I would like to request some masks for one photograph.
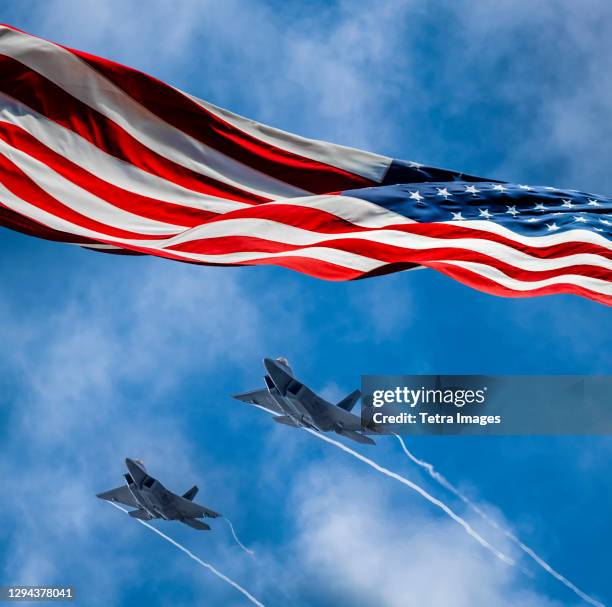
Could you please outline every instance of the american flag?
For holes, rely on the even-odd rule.
[[[573,293],[612,305],[612,201],[609,197],[556,188],[507,183],[426,166],[290,134],[242,117],[194,97],[137,70],[38,38],[9,26],[0,26],[0,224],[35,236],[113,253],[154,255],[187,262],[211,265],[274,264],[328,280],[349,280],[416,267],[433,268],[479,290],[505,296],[530,296],[554,293]]]

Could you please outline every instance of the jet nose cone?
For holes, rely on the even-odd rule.
[[[127,458],[126,457],[125,462],[128,469],[134,476],[135,471],[146,472],[142,461],[137,459]]]
[[[131,477],[134,482],[138,485],[148,476],[145,468],[140,460],[135,460],[130,458],[126,458],[125,463]]]
[[[275,386],[282,395],[285,395],[288,386],[292,381],[292,376],[288,369],[283,366],[282,363],[277,360],[267,358],[263,360],[268,375],[271,379]]]
[[[274,359],[270,358],[264,358],[264,366],[269,373],[271,369],[273,370],[278,368],[278,364]]]
[[[279,370],[287,374],[292,375],[292,371],[287,359],[283,357],[278,357],[274,359],[270,358],[264,358],[264,366],[269,373],[272,370]]]
[[[268,374],[273,380],[275,383],[279,381],[284,383],[291,379],[291,375],[286,367],[282,363],[277,360],[266,358],[264,361],[264,365]]]

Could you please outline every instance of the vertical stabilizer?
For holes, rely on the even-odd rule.
[[[199,490],[197,486],[194,486],[186,492],[184,493],[182,497],[188,500],[192,501],[198,492],[198,490]]]
[[[345,410],[351,412],[357,402],[360,398],[361,394],[360,390],[356,390],[337,403],[337,406]]]

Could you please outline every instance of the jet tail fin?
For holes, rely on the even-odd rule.
[[[349,412],[353,409],[355,405],[360,398],[361,394],[360,390],[356,390],[337,403],[337,406]]]
[[[190,519],[185,519],[181,520],[181,522],[195,529],[200,530],[209,530],[212,528],[208,524],[204,523],[197,519],[192,518]]]
[[[198,490],[199,490],[197,486],[194,486],[186,492],[184,493],[182,497],[188,500],[192,501],[198,492]]]

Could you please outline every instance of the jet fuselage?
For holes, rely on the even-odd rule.
[[[267,372],[265,380],[270,395],[282,410],[297,423],[323,432],[347,430],[361,430],[360,418],[353,414],[327,402],[294,377],[291,368],[280,361],[267,358],[263,361]]]

